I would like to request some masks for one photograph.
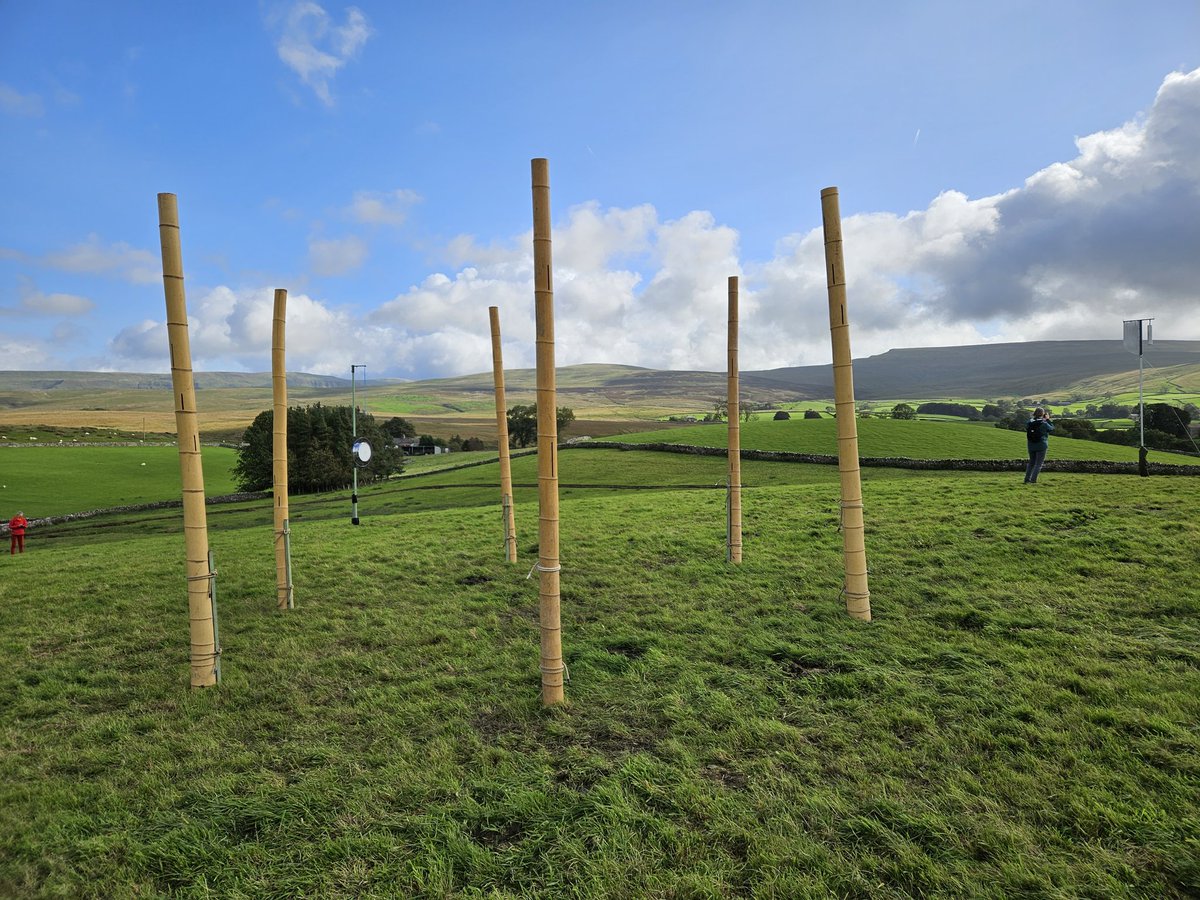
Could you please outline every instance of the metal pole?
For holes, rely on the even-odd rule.
[[[1139,320],[1139,433],[1139,476],[1148,478],[1147,451],[1144,438],[1144,404],[1143,381],[1142,334],[1142,324]]]
[[[728,281],[728,341],[727,374],[728,456],[727,561],[740,564],[742,560],[742,532],[740,444],[740,403],[738,350],[739,282],[737,276],[729,276]]]
[[[287,608],[290,609],[294,608],[294,597],[292,577],[292,565],[290,545],[290,524],[286,519],[283,524],[283,537],[285,554],[286,566]]]
[[[357,477],[357,461],[352,461],[352,516],[351,523],[357,527],[360,523],[358,512]],[[355,386],[357,365],[351,364],[352,376],[352,443],[357,441]]]
[[[216,682],[219,684],[221,679],[221,647],[219,636],[217,601],[217,581],[213,551],[209,549],[208,554],[210,607],[212,616],[214,648],[213,655],[213,669]]]

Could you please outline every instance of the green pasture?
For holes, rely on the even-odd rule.
[[[865,457],[902,457],[922,459],[954,458],[971,459],[1023,459],[1026,455],[1026,444],[1023,432],[965,423],[880,419],[857,419],[860,454]],[[829,418],[814,420],[793,418],[788,420],[756,419],[741,425],[741,446],[746,449],[785,451],[833,455],[837,453],[836,420]],[[715,447],[727,447],[728,423],[712,423],[621,436],[623,441],[644,443],[657,442]],[[1049,458],[1080,460],[1137,461],[1137,448],[1051,436]],[[1151,450],[1150,461],[1178,464],[1200,464],[1199,458]]]
[[[20,509],[31,519],[122,505],[131,505],[182,498],[178,450],[174,445],[116,446],[97,446],[44,445],[24,447],[0,447],[0,513],[5,521]],[[235,450],[205,445],[202,449],[206,496],[217,496],[234,492],[237,488],[230,473],[236,459]]]
[[[724,563],[723,459],[582,449],[561,453],[563,642],[570,673],[565,707],[545,711],[539,701],[536,553],[535,459],[515,459],[519,564],[503,563],[495,467],[487,465],[372,485],[361,493],[362,526],[349,526],[349,492],[293,498],[294,611],[276,611],[270,501],[210,507],[209,532],[218,567],[224,681],[216,689],[188,690],[186,588],[180,511],[172,509],[37,528],[23,557],[4,557],[0,644],[0,896],[27,897],[873,897],[1191,897],[1200,892],[1200,603],[1187,589],[1188,548],[1200,541],[1188,479],[1049,474],[1034,488],[1014,474],[863,471],[874,622],[854,622],[843,613],[837,477],[833,467],[746,462],[743,565]]]

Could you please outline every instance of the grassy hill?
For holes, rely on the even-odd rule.
[[[0,499],[6,509],[21,509],[34,518],[117,506],[179,499],[180,489],[177,450],[169,445],[127,447],[57,446],[0,447]],[[864,456],[927,459],[1023,459],[1026,451],[1023,433],[973,425],[945,422],[866,419],[859,421],[860,453]],[[758,419],[741,425],[742,448],[836,455],[836,422],[832,419],[806,420],[797,418],[786,421]],[[723,424],[682,426],[666,430],[620,435],[620,440],[633,443],[661,442],[716,447],[727,447],[727,425]],[[1137,461],[1137,448],[1052,437],[1050,459]],[[229,448],[206,446],[203,459],[208,497],[235,492],[231,471],[237,454]],[[417,473],[495,457],[495,451],[413,459],[408,471]],[[496,480],[495,467],[483,467],[454,476],[462,484],[491,484]],[[574,471],[592,472],[578,457],[592,454],[562,453],[562,479],[575,479]],[[1150,461],[1200,466],[1196,458],[1151,450]],[[782,475],[768,464],[756,464],[757,477],[776,484]],[[723,483],[724,462],[715,458],[702,476]],[[619,468],[608,483],[624,483]],[[754,475],[744,474],[746,484],[755,485]],[[483,494],[491,502],[491,489]]]
[[[18,508],[32,519],[111,507],[181,499],[181,486],[178,450],[173,445],[136,447],[115,446],[109,447],[0,447],[0,496],[5,522]],[[237,457],[235,451],[224,447],[204,446],[202,452],[206,497],[233,493],[237,489],[230,472]]]
[[[641,897],[1189,897],[1199,892],[1200,602],[1180,588],[1180,551],[1200,540],[1191,500],[1171,479],[1146,479],[1132,497],[1107,477],[1060,474],[1032,493],[1006,475],[864,472],[874,623],[849,621],[842,609],[836,478],[828,467],[748,463],[743,566],[724,564],[724,491],[684,487],[721,482],[724,461],[660,454],[592,451],[563,454],[562,543],[563,641],[571,676],[563,709],[538,705],[537,584],[524,578],[536,554],[534,486],[517,489],[519,565],[502,562],[494,467],[443,472],[365,489],[360,528],[349,527],[345,495],[295,498],[292,542],[297,609],[275,611],[270,502],[214,508],[208,521],[219,577],[224,682],[216,689],[188,691],[183,538],[178,510],[33,530],[26,555],[5,558],[0,616],[0,896]],[[535,459],[513,461],[518,484],[535,484]]]
[[[915,397],[969,396],[1014,397],[1055,395],[1083,380],[1108,375],[1133,375],[1136,390],[1137,358],[1124,350],[1121,341],[1039,341],[953,347],[898,349],[854,361],[855,397],[863,400]],[[803,366],[748,373],[753,377],[768,379],[818,397],[832,396],[832,376],[830,366]],[[1145,361],[1154,367],[1185,366],[1193,373],[1200,372],[1200,341],[1159,341],[1145,350]]]
[[[858,420],[859,452],[864,458],[897,456],[920,459],[960,458],[965,459],[1023,459],[1026,455],[1024,432],[964,423],[869,418]],[[784,421],[757,418],[741,424],[741,446],[748,449],[775,450],[832,455],[837,453],[836,420],[831,418],[813,419],[792,418]],[[725,422],[624,435],[620,440],[638,443],[670,443],[714,447],[728,447],[728,427]],[[1052,436],[1049,458],[1116,461],[1137,461],[1137,448]],[[1200,464],[1199,458],[1151,450],[1150,460],[1182,464]]]

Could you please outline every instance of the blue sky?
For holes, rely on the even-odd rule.
[[[112,3],[0,1],[0,369],[168,370],[155,193],[177,193],[195,369],[269,371],[272,289],[288,288],[288,369],[346,375],[352,362],[367,364],[369,375],[421,378],[489,370],[488,305],[500,306],[507,366],[533,365],[529,159],[549,157],[554,227],[558,361],[723,369],[726,277],[742,277],[741,363],[745,369],[825,362],[830,358],[820,231],[820,188],[837,184],[842,198],[853,348],[858,357],[898,347],[1041,339],[1120,338],[1120,319],[1153,314],[1158,337],[1200,338],[1200,3],[1190,2],[662,3]]]

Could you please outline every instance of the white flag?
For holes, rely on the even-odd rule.
[[[1124,328],[1123,345],[1125,350],[1140,356],[1141,352],[1141,320],[1130,320],[1124,322]]]

